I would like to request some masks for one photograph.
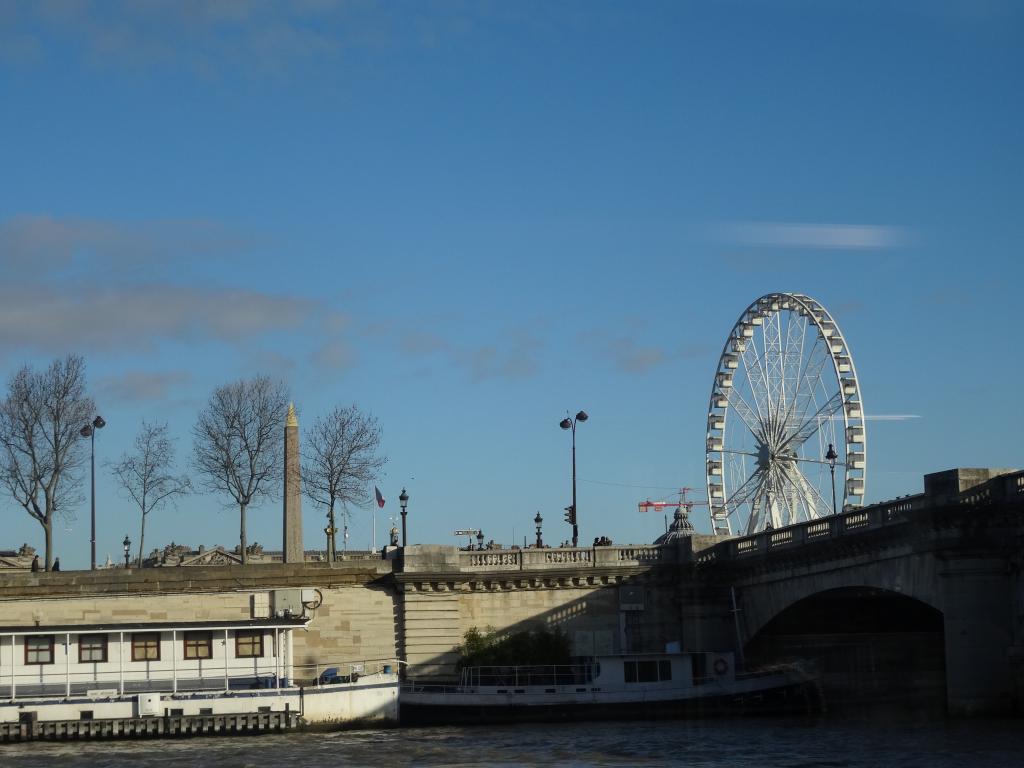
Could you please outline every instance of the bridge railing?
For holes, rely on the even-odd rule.
[[[675,562],[676,548],[653,545],[625,545],[621,546],[602,546],[583,548],[560,547],[556,548],[534,548],[510,550],[459,551],[458,556],[459,569],[463,571],[486,570],[540,570],[564,567],[627,567],[662,562]]]
[[[803,545],[807,543],[836,538],[898,524],[904,522],[906,513],[925,506],[925,496],[919,495],[841,513],[827,518],[810,521],[734,539],[700,553],[697,557],[697,562],[703,564],[714,562],[726,557],[740,558]]]

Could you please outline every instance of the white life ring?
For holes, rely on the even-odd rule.
[[[721,676],[727,673],[728,667],[726,660],[722,658],[717,658],[713,665],[713,670],[717,676]]]

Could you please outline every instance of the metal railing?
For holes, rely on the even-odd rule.
[[[44,698],[77,698],[112,699],[144,693],[180,694],[254,691],[259,690],[268,693],[281,692],[302,685],[321,685],[356,682],[366,676],[397,671],[399,663],[396,659],[374,659],[363,661],[323,662],[293,666],[294,679],[279,677],[272,671],[247,672],[235,669],[225,670],[212,664],[207,666],[208,673],[197,677],[194,671],[182,671],[176,674],[171,670],[162,670],[151,674],[132,672],[119,677],[116,669],[111,673],[77,672],[59,673],[60,680],[54,679],[56,674],[42,674],[37,670],[18,670],[12,675],[9,669],[0,671],[0,700],[13,701]]]
[[[517,687],[571,685],[583,685],[592,682],[597,672],[596,663],[561,665],[482,666],[465,668],[461,672],[461,685],[465,687]]]
[[[324,662],[294,666],[296,682],[301,684],[318,686],[345,683],[356,683],[362,678],[379,674],[396,674],[399,668],[399,660],[391,658],[356,661]]]
[[[214,676],[196,677],[191,675],[173,676],[169,669],[147,677],[126,677],[122,681],[116,674],[68,673],[62,681],[51,680],[52,676],[41,676],[36,672],[10,674],[6,670],[0,679],[0,699],[12,702],[29,699],[54,698],[114,699],[143,693],[165,693],[169,694],[231,692],[262,689],[270,692],[279,691],[292,684],[284,677],[279,686],[277,676],[274,672],[223,675],[222,671],[216,671]]]

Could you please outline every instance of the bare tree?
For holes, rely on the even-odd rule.
[[[93,400],[86,394],[85,362],[80,356],[69,355],[55,361],[44,371],[36,371],[26,365],[9,380],[7,397],[0,404],[0,478],[18,503],[43,527],[45,538],[45,566],[48,571],[53,563],[52,529],[54,516],[69,508],[78,500],[81,477],[77,471],[82,468],[85,456],[79,430],[92,418],[95,411]]]
[[[168,436],[168,425],[143,422],[135,440],[133,453],[125,452],[119,462],[110,465],[112,472],[124,490],[141,511],[141,521],[137,563],[141,568],[147,514],[192,491],[191,480],[185,475],[174,475],[172,471],[174,462],[174,443]]]
[[[227,494],[238,507],[240,514],[240,551],[243,564],[247,564],[246,511],[248,506],[263,497],[272,497],[279,491],[283,474],[283,447],[282,428],[285,422],[288,394],[284,384],[262,375],[248,380],[243,380],[217,388],[200,414],[194,429],[194,464],[208,490]]]
[[[369,485],[386,462],[386,457],[378,454],[381,438],[381,430],[374,416],[360,412],[356,405],[344,408],[336,407],[325,417],[318,417],[306,439],[302,472],[304,492],[313,502],[328,507],[328,556],[330,561],[336,560],[335,529],[335,507],[339,502],[347,525],[349,504],[360,506],[369,502]]]

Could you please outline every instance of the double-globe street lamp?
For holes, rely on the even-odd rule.
[[[406,522],[407,512],[407,508],[409,497],[404,486],[398,500],[401,508],[402,528],[402,547],[404,548],[407,544]]]
[[[86,424],[80,431],[81,437],[90,438],[91,446],[91,540],[91,570],[96,570],[96,507],[95,484],[95,437],[96,431],[103,428],[106,424],[105,420],[97,414],[90,424]]]
[[[830,443],[825,458],[827,461],[830,469],[832,486],[832,497],[833,515],[837,514],[835,482],[835,471],[838,455],[833,444]]]
[[[565,520],[572,525],[573,532],[572,537],[572,545],[575,549],[578,545],[577,503],[576,468],[575,434],[577,422],[585,422],[588,418],[586,412],[581,410],[572,418],[567,417],[560,422],[559,426],[564,430],[571,430],[572,436],[572,504],[566,511]]]

